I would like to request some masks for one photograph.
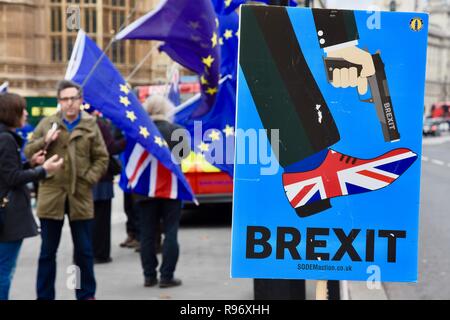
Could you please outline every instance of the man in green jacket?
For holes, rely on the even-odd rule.
[[[55,298],[56,254],[59,245],[65,213],[69,218],[74,247],[75,261],[79,269],[76,292],[76,296],[78,300],[95,299],[96,284],[93,267],[93,254],[91,237],[94,212],[93,208],[92,187],[106,171],[109,159],[106,147],[95,119],[85,112],[80,110],[82,99],[82,88],[75,83],[63,80],[58,84],[57,95],[61,109],[55,115],[44,118],[37,127],[25,149],[25,153],[27,157],[42,149],[47,151],[47,157],[57,154],[64,159],[64,165],[60,171],[50,175],[40,182],[37,203],[37,214],[40,220],[42,241],[39,261],[37,281],[37,299],[51,300]]]

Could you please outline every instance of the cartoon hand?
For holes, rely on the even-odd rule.
[[[337,88],[358,87],[359,94],[362,95],[367,92],[368,84],[367,77],[371,76],[375,74],[375,69],[371,54],[357,47],[353,46],[328,52],[327,57],[330,58],[341,58],[351,63],[361,65],[362,69],[360,75],[358,76],[356,67],[344,68],[339,69],[335,68],[333,71],[333,76],[332,85]]]

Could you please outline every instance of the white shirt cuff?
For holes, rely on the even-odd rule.
[[[358,40],[354,40],[346,42],[331,46],[323,48],[326,53],[340,49],[346,48],[348,47],[357,46],[358,44]]]

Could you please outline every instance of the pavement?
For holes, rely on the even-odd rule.
[[[122,206],[121,192],[117,192],[113,203],[112,228],[112,253],[113,263],[95,265],[95,271],[97,283],[97,300],[158,300],[162,299],[213,300],[240,300],[253,298],[253,283],[251,279],[230,279],[230,253],[231,231],[230,226],[217,223],[207,226],[184,225],[179,232],[180,256],[175,276],[183,280],[183,285],[178,287],[162,289],[158,287],[144,288],[143,283],[143,278],[139,254],[132,249],[118,247],[125,238],[125,215],[119,210]],[[39,237],[24,240],[10,294],[10,299],[35,299],[35,285],[40,242]],[[70,267],[72,263],[72,244],[69,227],[66,219],[58,253],[57,262],[56,298],[63,300],[74,300],[74,291],[67,285],[73,278]]]
[[[139,254],[130,249],[120,248],[119,244],[125,239],[125,224],[126,218],[121,208],[123,201],[122,194],[116,187],[116,196],[113,201],[112,224],[112,263],[95,265],[95,271],[97,283],[97,299],[102,300],[253,300],[253,279],[230,279],[231,232],[231,213],[229,209],[208,211],[199,213],[189,211],[183,218],[183,223],[179,232],[180,256],[175,276],[183,280],[183,286],[164,289],[158,287],[144,288]],[[430,284],[432,279],[409,285],[403,284],[382,283],[378,287],[370,289],[366,282],[341,281],[341,300],[374,300],[431,298],[435,297],[435,287],[443,278],[437,277],[439,281],[432,288]],[[10,300],[35,300],[35,285],[40,242],[39,237],[24,240],[10,294]],[[63,229],[57,262],[56,298],[62,300],[74,300],[74,292],[69,285],[73,277],[70,268],[72,264],[72,243],[67,220]],[[450,152],[446,152],[447,146],[441,149],[438,145],[447,145],[450,140],[450,135],[432,138],[424,138],[424,155],[422,160],[425,164],[429,163],[437,170],[441,167],[450,167]],[[419,278],[424,274],[443,274],[435,272],[426,272],[431,265],[424,256],[428,251],[422,242],[420,250],[421,254],[419,267],[420,271]],[[316,281],[306,281],[306,299],[311,300],[315,299]],[[422,194],[422,209],[435,205],[427,203],[429,196]],[[425,194],[429,184],[427,168],[423,169],[427,175],[423,181]],[[423,230],[430,222],[421,221],[421,234],[429,234]],[[443,232],[430,234],[444,235],[449,233]],[[437,238],[435,243],[443,243]],[[439,210],[433,206],[434,212]],[[208,219],[213,215],[214,219]],[[426,241],[430,237],[424,237]],[[431,153],[432,157],[426,155]]]
[[[144,288],[143,283],[143,278],[139,254],[128,248],[120,248],[119,244],[125,239],[125,216],[121,210],[122,199],[121,192],[117,190],[113,203],[112,226],[112,253],[113,263],[95,265],[95,271],[97,283],[97,300],[253,300],[253,279],[230,279],[231,216],[227,209],[221,210],[185,213],[179,233],[180,253],[176,274],[183,282],[182,286],[164,289],[158,287]],[[20,253],[17,267],[10,293],[10,300],[32,300],[36,299],[35,290],[35,285],[40,243],[39,236],[25,240]],[[72,263],[72,243],[68,223],[66,219],[57,258],[56,300],[71,300],[75,298],[74,291],[70,289],[73,278]],[[385,299],[384,290],[368,290],[365,283],[349,282],[342,282],[342,299]],[[306,296],[309,301],[315,299],[316,281],[306,281]],[[205,219],[205,215],[216,215],[215,219]]]

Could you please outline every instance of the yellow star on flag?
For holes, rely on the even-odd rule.
[[[216,130],[213,130],[208,136],[210,137],[212,141],[220,140],[220,132]]]
[[[223,39],[221,36],[219,39],[219,44],[222,46],[224,44]]]
[[[195,30],[199,28],[199,22],[197,21],[190,21],[189,23],[189,27],[190,27]]]
[[[127,95],[129,94],[130,90],[128,86],[126,85],[124,85],[120,84],[120,91],[121,91]]]
[[[225,129],[222,130],[224,133],[225,131],[226,137],[234,135],[234,127],[227,125],[226,125]]]
[[[196,42],[197,42],[201,41],[201,37],[195,35],[191,35],[191,39]]]
[[[216,27],[218,28],[219,26],[219,19],[217,18],[215,18]]]
[[[209,88],[205,91],[210,95],[215,95],[213,94],[217,93],[217,87],[213,88]]]
[[[162,137],[157,136],[155,136],[154,142],[160,146],[161,148],[164,144],[162,139],[160,138]]]
[[[214,32],[212,37],[211,40],[212,44],[212,48],[215,48],[213,47],[217,46],[217,42],[218,38],[216,33]]]
[[[134,112],[132,111],[126,111],[127,115],[126,117],[132,121],[133,123],[137,118]]]
[[[126,106],[127,108],[131,103],[128,98],[129,97],[124,96],[126,97],[120,96],[120,103]]]
[[[200,79],[202,85],[208,85],[209,83],[205,78],[203,74]]]
[[[200,145],[198,145],[198,147],[200,150],[200,151],[204,152],[209,151],[209,145],[203,142],[202,141]]]
[[[233,0],[227,0],[223,1],[225,2],[225,7],[229,7],[232,1]]]
[[[206,65],[209,69],[210,68],[215,59],[211,57],[213,56],[209,55],[208,56],[207,58],[202,58],[202,63]]]
[[[151,134],[149,133],[147,128],[142,126],[139,126],[140,130],[139,134],[140,132],[140,136],[141,135],[145,138],[146,138]]]
[[[233,37],[233,31],[229,29],[226,29],[225,33],[222,35],[224,36],[227,41],[228,39]]]

